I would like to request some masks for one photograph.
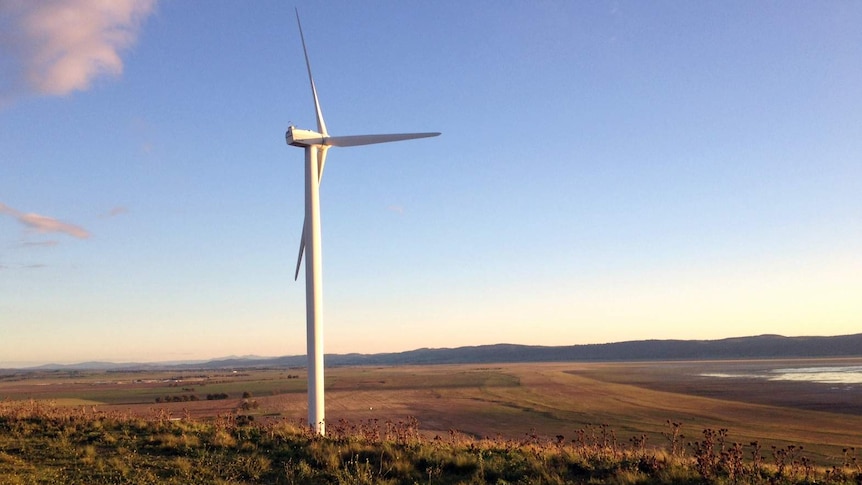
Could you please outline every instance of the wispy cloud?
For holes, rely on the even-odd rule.
[[[0,47],[16,60],[20,82],[26,90],[47,95],[64,95],[74,91],[88,89],[94,79],[102,75],[120,76],[124,68],[120,52],[134,44],[142,21],[154,10],[156,0],[3,0],[0,4],[0,24],[4,31],[0,36]],[[2,86],[7,92],[10,87]]]
[[[41,233],[50,233],[54,232],[63,233],[77,238],[84,239],[89,237],[89,232],[80,227],[57,220],[53,218],[32,213],[19,215],[18,220],[22,223]]]
[[[404,209],[402,206],[396,205],[391,205],[387,207],[387,210],[396,213],[400,215],[404,213]]]
[[[47,265],[39,263],[28,264],[24,264],[8,265],[0,263],[0,271],[5,270],[23,270],[40,269],[48,267]]]
[[[26,247],[52,247],[58,245],[59,241],[55,240],[47,240],[45,241],[26,241],[21,243],[21,246]]]
[[[29,227],[39,233],[61,233],[81,239],[89,238],[90,234],[87,230],[79,226],[63,222],[53,218],[33,213],[23,213],[0,202],[0,214],[8,215],[16,219],[22,224]]]
[[[128,213],[128,208],[121,206],[117,206],[102,214],[101,213],[100,217],[105,218],[109,218],[114,217]]]

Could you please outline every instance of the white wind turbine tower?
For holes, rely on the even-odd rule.
[[[290,126],[286,133],[286,141],[288,145],[305,148],[305,216],[296,267],[295,280],[298,275],[304,251],[306,255],[306,309],[308,376],[308,424],[321,435],[325,434],[324,392],[322,285],[321,236],[319,192],[327,151],[331,147],[349,147],[437,136],[441,133],[419,133],[340,136],[329,136],[323,118],[312,74],[298,12],[296,14],[316,113],[317,131],[303,130]]]

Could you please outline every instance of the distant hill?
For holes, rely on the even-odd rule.
[[[710,360],[800,358],[862,357],[862,334],[819,337],[786,337],[778,335],[765,335],[714,340],[647,340],[600,344],[561,346],[535,346],[504,344],[432,349],[427,348],[395,353],[365,354],[328,354],[325,358],[326,366],[365,365],[408,365],[431,364],[589,361]],[[126,363],[118,364],[95,362],[70,365],[48,365],[35,368],[41,370],[118,370],[185,369],[231,369],[277,367],[302,367],[306,365],[306,355],[266,358],[249,356],[180,363]]]
[[[326,366],[360,365],[477,364],[520,362],[695,360],[762,359],[832,357],[862,357],[862,334],[828,337],[784,337],[780,335],[763,335],[712,340],[640,340],[602,344],[554,346],[502,344],[440,349],[423,349],[381,354],[326,354]],[[304,354],[280,357],[232,357],[207,361],[151,363],[146,364],[97,362],[68,365],[44,365],[33,369],[42,370],[75,370],[230,369],[273,367],[303,367],[306,363]]]

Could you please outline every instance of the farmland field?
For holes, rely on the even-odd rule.
[[[744,377],[744,372],[782,367],[828,365],[860,365],[862,359],[839,361],[818,360],[603,363],[572,363],[374,367],[342,367],[326,369],[327,422],[418,419],[421,430],[429,436],[444,435],[453,429],[477,437],[491,436],[519,438],[529,435],[574,437],[575,432],[591,425],[607,425],[621,442],[644,434],[652,447],[667,445],[668,421],[681,423],[685,440],[699,440],[702,429],[729,429],[729,440],[747,444],[756,440],[767,446],[803,445],[807,453],[823,464],[836,461],[846,447],[862,448],[862,385],[838,386],[813,382],[780,382]],[[71,371],[0,371],[0,401],[42,400],[89,411],[116,412],[140,416],[165,415],[204,418],[238,412],[254,416],[257,421],[276,420],[301,421],[306,415],[305,373],[303,369],[246,369],[234,371],[85,372]],[[720,373],[736,376],[732,378],[708,377]]]

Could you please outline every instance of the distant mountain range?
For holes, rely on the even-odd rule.
[[[647,340],[600,344],[561,346],[535,346],[504,344],[432,349],[427,348],[395,353],[363,354],[326,354],[325,359],[326,366],[371,365],[425,365],[432,364],[594,361],[713,360],[799,358],[862,357],[862,334],[819,337],[786,337],[778,335],[765,335],[714,340]],[[31,368],[38,370],[104,370],[209,369],[280,368],[303,367],[307,364],[305,355],[276,357],[257,357],[253,356],[231,357],[206,361],[151,363],[123,363],[91,362],[69,365],[52,364]]]

